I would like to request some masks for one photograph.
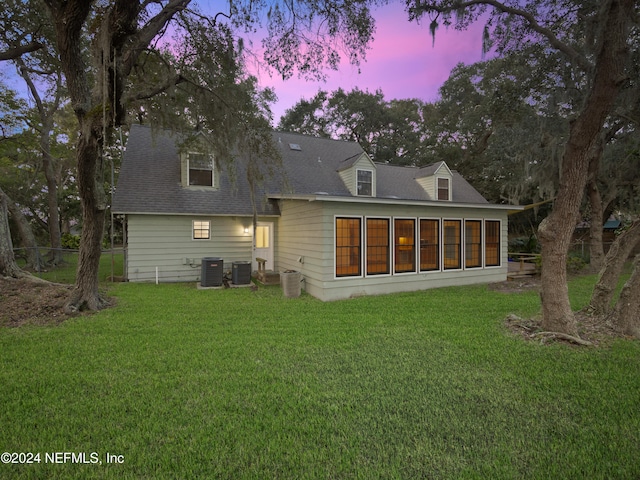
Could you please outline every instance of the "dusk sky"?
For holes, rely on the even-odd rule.
[[[357,68],[344,61],[338,72],[328,71],[327,82],[309,82],[295,78],[284,81],[275,73],[271,78],[264,72],[259,75],[260,85],[273,87],[278,97],[278,102],[273,108],[276,125],[285,110],[295,105],[301,98],[310,99],[321,89],[331,92],[341,87],[347,92],[356,87],[372,93],[381,88],[386,100],[412,98],[433,101],[437,99],[439,87],[446,81],[453,67],[460,62],[471,64],[482,60],[482,23],[477,23],[464,32],[442,26],[437,30],[434,47],[427,22],[420,24],[410,21],[402,3],[393,3],[373,11],[376,21],[375,37],[365,61],[360,66],[360,74]]]
[[[331,92],[341,87],[347,92],[356,88],[373,93],[380,88],[387,100],[395,99],[418,98],[429,102],[438,98],[438,89],[448,77],[453,67],[460,62],[471,64],[482,60],[482,23],[476,23],[464,32],[442,26],[437,29],[434,47],[429,30],[428,21],[419,24],[409,21],[403,2],[393,1],[389,4],[373,11],[376,19],[376,31],[365,61],[358,68],[343,62],[339,71],[327,71],[327,82],[312,82],[294,77],[284,82],[275,71],[271,76],[264,69],[257,73],[261,87],[273,87],[279,100],[272,108],[274,115],[274,127],[287,109],[292,107],[303,98],[310,99],[321,89]],[[8,62],[1,62],[5,81],[22,93],[26,93],[24,85],[15,72],[15,67]],[[200,0],[199,3],[205,11],[219,12],[220,0]],[[255,49],[260,47],[260,37],[253,39]]]

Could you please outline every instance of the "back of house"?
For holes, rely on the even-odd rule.
[[[246,161],[240,157],[230,164],[192,147],[180,148],[180,138],[166,131],[156,131],[144,126],[132,126],[113,203],[113,212],[124,217],[126,229],[126,277],[128,281],[200,282],[202,258],[219,258],[225,271],[231,271],[234,262],[250,262],[254,271],[261,264],[275,273],[293,269],[301,273],[305,291],[325,301],[356,296],[418,290],[443,286],[504,281],[507,274],[507,250],[508,212],[513,206],[489,204],[465,179],[442,162],[422,168],[405,167],[374,163],[357,143],[274,131],[273,139],[282,160],[270,167],[273,174],[252,191],[246,175]]]

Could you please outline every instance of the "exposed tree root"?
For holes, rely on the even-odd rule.
[[[72,315],[84,311],[96,311],[104,309],[111,305],[108,299],[98,294],[96,295],[84,296],[75,292],[73,292],[68,302],[64,308],[65,313]]]
[[[3,276],[2,278],[9,281],[16,280],[25,280],[30,281],[35,283],[50,284],[55,284],[46,280],[35,276],[21,269],[16,275],[8,276]]]
[[[547,331],[543,332],[538,332],[533,334],[534,337],[543,337],[543,339],[555,338],[564,340],[569,341],[576,344],[586,346],[591,346],[595,345],[590,341],[584,340],[578,337],[559,332],[550,332]]]

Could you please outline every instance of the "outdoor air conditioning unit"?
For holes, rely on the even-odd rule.
[[[223,259],[218,257],[206,257],[202,258],[201,271],[201,287],[210,287],[221,286],[223,283]]]
[[[245,285],[250,284],[251,280],[251,262],[245,261],[237,261],[232,263],[232,283],[235,285]]]

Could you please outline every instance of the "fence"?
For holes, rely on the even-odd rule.
[[[19,266],[26,269],[35,275],[51,281],[63,283],[73,283],[75,279],[79,251],[75,249],[53,249],[49,247],[38,247],[34,248],[14,248],[14,255]],[[99,273],[100,280],[116,279],[123,275],[123,251],[120,247],[112,249],[103,249],[100,260]],[[30,258],[35,261],[33,265],[27,265]]]

